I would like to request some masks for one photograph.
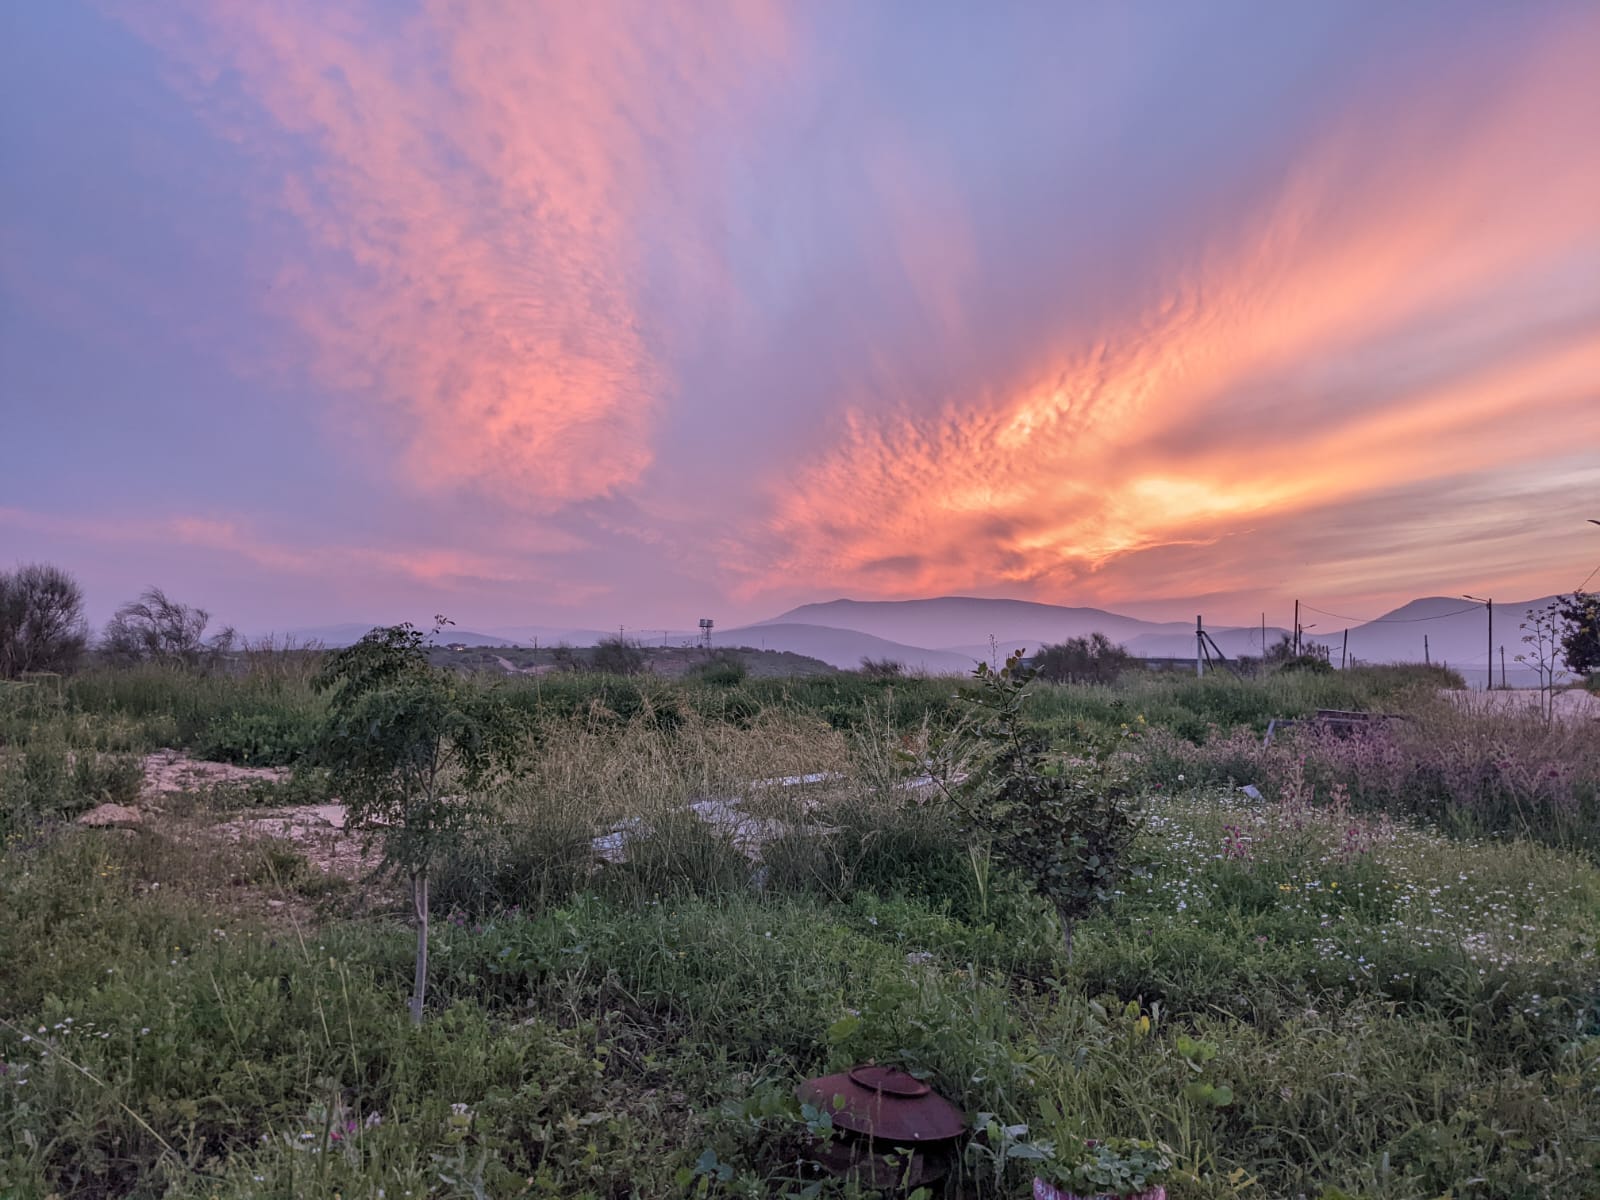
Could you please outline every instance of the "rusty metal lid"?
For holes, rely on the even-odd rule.
[[[852,1133],[896,1143],[928,1143],[957,1137],[967,1129],[962,1111],[919,1080],[899,1068],[868,1063],[858,1065],[845,1072],[806,1081],[797,1087],[796,1096],[830,1114],[835,1126]]]
[[[899,1067],[870,1064],[864,1064],[850,1069],[847,1074],[852,1081],[867,1089],[896,1097],[913,1098],[926,1095],[932,1090],[924,1083]]]

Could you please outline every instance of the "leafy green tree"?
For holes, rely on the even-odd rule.
[[[1580,592],[1558,598],[1555,604],[1562,625],[1561,646],[1567,668],[1577,674],[1583,675],[1600,670],[1600,594]]]
[[[62,569],[46,564],[29,564],[10,572],[0,571],[0,678],[15,678],[28,672],[64,672],[73,669],[87,644],[88,628],[83,615],[83,593],[77,581]]]
[[[421,1023],[427,983],[430,868],[441,851],[457,844],[477,816],[483,792],[508,770],[526,743],[522,721],[498,696],[428,662],[424,635],[408,624],[374,629],[355,644],[331,654],[318,677],[318,687],[330,693],[329,719],[317,754],[346,810],[348,826],[381,840],[385,866],[404,871],[410,880],[417,935],[414,986],[409,1006],[413,1023]]]
[[[1024,705],[1034,672],[1024,666],[1020,649],[998,671],[980,663],[975,673],[978,684],[971,770],[955,798],[970,831],[984,840],[993,856],[1028,879],[1037,893],[1052,904],[1059,920],[1069,963],[1072,957],[1074,923],[1112,896],[1139,826],[1127,799],[1126,781],[1117,777],[1107,758],[1084,746],[1071,756],[1052,746],[1048,737],[1024,719]]]

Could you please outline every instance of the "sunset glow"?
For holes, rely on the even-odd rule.
[[[1250,622],[1297,596],[1368,614],[1425,594],[1541,595],[1573,588],[1600,555],[1582,525],[1600,509],[1600,14],[1593,4],[1069,6],[406,3],[296,3],[17,6],[7,13],[0,218],[0,398],[12,451],[0,490],[0,563],[48,558],[80,573],[97,615],[157,582],[249,629],[449,613],[467,621],[691,626],[705,612],[731,623],[818,599],[987,594],[1186,617],[1201,600],[1218,621]]]

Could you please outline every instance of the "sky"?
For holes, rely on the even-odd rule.
[[[247,631],[449,615],[465,628],[736,625],[812,600],[973,594],[1105,607],[1141,616],[1287,624],[1292,598],[1370,616],[1422,595],[1536,596],[1573,589],[1599,559],[1600,369],[1600,7],[1592,3],[874,3],[540,3],[463,0],[51,2],[0,6],[0,562],[55,561],[80,577],[95,621],[153,583]]]

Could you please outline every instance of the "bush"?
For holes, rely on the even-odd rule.
[[[217,719],[196,742],[194,749],[200,757],[250,766],[290,766],[312,757],[322,731],[322,714],[315,708],[276,707],[263,711],[236,711]]]
[[[1032,666],[1040,678],[1057,683],[1113,683],[1132,664],[1132,656],[1121,646],[1110,641],[1103,633],[1096,632],[1088,637],[1073,638],[1061,643],[1042,646],[1032,660]]]
[[[748,668],[742,658],[731,652],[724,651],[717,654],[706,662],[695,668],[692,674],[694,678],[704,683],[719,687],[734,687],[744,682],[749,673]]]
[[[599,673],[623,676],[637,675],[645,670],[646,660],[642,647],[635,641],[619,636],[601,640],[595,647],[591,657],[592,668]]]
[[[882,658],[862,657],[860,671],[863,676],[874,679],[896,679],[906,675],[904,663],[886,657]]]

